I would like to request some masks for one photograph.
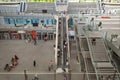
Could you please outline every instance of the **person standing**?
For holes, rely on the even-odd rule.
[[[36,61],[34,59],[33,64],[33,66],[36,67]]]
[[[94,37],[92,40],[92,45],[96,45],[96,39]]]

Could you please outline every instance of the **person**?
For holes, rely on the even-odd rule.
[[[17,59],[14,59],[13,64],[12,62],[13,67],[17,66],[18,64],[18,63]]]
[[[33,40],[34,41],[34,45],[38,44],[37,43],[37,41],[35,37]]]
[[[15,62],[14,61],[14,58],[12,56],[11,63]]]
[[[17,61],[19,59],[17,55],[14,55],[14,57]]]
[[[28,37],[28,41],[30,44],[31,40],[30,36],[28,36]]]
[[[53,45],[55,51],[55,47],[57,46]]]
[[[11,70],[13,68],[13,64],[11,63],[9,67],[10,67]]]
[[[48,71],[51,71],[51,67],[49,65],[48,67]]]
[[[35,74],[34,79],[31,80],[38,80],[39,78],[38,79],[37,74]]]
[[[67,80],[67,76],[65,74],[64,76],[64,80]]]
[[[72,40],[74,40],[74,36],[72,34],[71,39]]]
[[[92,40],[92,45],[96,45],[96,39],[94,37]]]
[[[28,80],[28,77],[25,69],[24,72],[25,80]]]
[[[46,35],[45,33],[44,40],[45,41],[49,40],[48,39],[47,33]]]
[[[61,69],[65,72],[66,72],[66,69],[65,68]]]
[[[66,41],[67,40],[63,40],[63,45],[65,45]]]
[[[52,59],[50,62],[50,68],[53,69],[53,64],[54,64]]]
[[[7,70],[9,66],[9,64],[6,64],[4,68],[4,70]]]
[[[8,65],[10,64],[6,64],[4,70],[6,71],[10,71],[12,68]]]
[[[66,65],[68,68],[69,64],[68,60],[66,60],[66,61]]]
[[[33,66],[36,67],[36,61],[34,59],[33,64]]]

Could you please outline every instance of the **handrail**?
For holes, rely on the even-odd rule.
[[[82,71],[81,65],[80,54],[79,56],[78,45],[79,45],[77,39],[75,37],[76,40],[77,52],[78,59],[79,63],[80,71]]]
[[[61,46],[62,54],[61,59],[62,57],[62,63],[61,61],[62,65],[64,65],[64,53],[65,55],[63,48],[64,45],[63,44],[64,32],[64,27],[63,16],[61,19],[61,24],[60,29],[61,27],[61,34],[60,32],[61,36]],[[63,24],[63,25],[62,26],[62,24]],[[62,37],[63,37],[63,38],[62,39]],[[63,67],[64,67],[65,66],[63,66]]]
[[[70,48],[69,37],[68,24],[68,22],[69,16],[66,16],[66,27],[67,39],[67,58],[69,65],[70,63],[70,56],[71,58],[70,53]],[[71,66],[70,65],[68,66],[69,74],[70,75],[68,79],[71,80]]]
[[[115,68],[118,74],[119,73],[118,68],[116,62],[115,64],[114,61],[112,58],[111,54],[109,53],[111,53],[109,49],[108,48],[108,43],[106,41],[108,40],[104,39],[103,38],[105,46],[107,50],[109,56],[111,60],[112,61],[113,61],[113,62],[113,63],[111,61],[111,64],[115,65],[114,66],[114,70]],[[119,80],[120,78],[120,73],[118,76]]]
[[[86,66],[87,66],[86,60],[84,55],[83,57],[83,54],[87,55],[86,54],[84,51],[84,47],[83,49],[82,45],[80,44],[82,55],[84,60],[86,72],[88,73],[88,70]],[[87,75],[87,80],[90,80],[88,74]],[[81,43],[81,38],[79,38],[80,42]]]
[[[57,66],[57,50],[58,46],[57,48],[58,44],[58,16],[55,16],[56,22],[56,34],[55,47],[55,63]]]
[[[82,53],[84,52],[82,50],[83,50],[82,45],[81,45],[81,38],[78,35],[80,43],[76,45],[80,45],[81,51]],[[83,59],[85,64],[85,72],[88,72],[87,67],[86,67],[87,65],[86,65],[85,57],[83,56],[83,53],[82,56],[83,56]],[[79,57],[78,59],[79,59],[79,62],[80,62],[80,56],[79,56],[79,52],[78,52],[78,57]],[[89,78],[87,73],[87,80],[89,80]],[[77,31],[77,27],[75,27]],[[77,39],[76,39],[77,40]],[[77,46],[78,47],[78,46]],[[78,51],[78,50],[77,50]]]
[[[113,59],[112,58],[111,53],[110,55],[110,50],[109,50],[107,45],[106,40],[105,40],[102,38],[104,45],[105,48],[109,57],[109,60],[111,64],[113,64],[115,72],[116,70],[118,74],[119,73],[116,67],[117,67],[116,64],[115,64]],[[120,80],[120,75],[118,75],[118,76]],[[112,61],[113,61],[113,62],[112,63]]]
[[[101,38],[104,46],[105,50],[109,57],[108,58],[110,63],[111,61],[110,56],[111,58],[110,54],[107,53],[109,53],[107,49],[105,48],[107,48],[105,44],[105,42],[103,38]]]
[[[77,55],[78,57],[80,70],[81,70],[81,66],[80,63],[81,65],[80,61],[81,62],[78,50],[78,42],[77,44],[76,42],[77,50]],[[77,30],[76,28],[77,28],[75,25],[75,32],[76,32],[75,37],[76,41],[77,42],[76,36],[77,38],[76,34],[78,34],[76,31]]]
[[[89,49],[92,62],[93,66],[95,70],[97,80],[99,80],[98,75],[97,69],[96,68],[95,63],[93,59],[93,52],[90,45],[91,45],[89,40],[88,37],[88,33],[87,35],[86,31],[84,31],[86,39],[87,39]]]
[[[113,61],[112,56],[111,57],[110,50],[108,49],[108,45],[106,41],[108,40],[104,39],[104,37],[102,37],[103,43],[104,43],[104,46],[108,54],[110,61],[112,65],[112,62],[111,61]],[[114,62],[113,65],[115,65],[114,67],[116,67],[116,64]],[[107,34],[107,33],[106,33]],[[107,35],[106,35],[107,36]]]
[[[68,48],[68,59],[70,59],[70,48],[69,39],[69,35],[67,34],[67,38]],[[67,30],[66,28],[66,33],[68,33],[69,33],[68,30],[68,20],[69,16],[66,16],[66,26]]]

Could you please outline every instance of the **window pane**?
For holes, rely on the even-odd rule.
[[[79,2],[79,0],[69,0],[69,2]]]

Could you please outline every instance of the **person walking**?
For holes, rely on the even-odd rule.
[[[50,62],[50,68],[53,69],[54,63],[52,59]]]
[[[28,80],[28,77],[25,69],[24,72],[25,80]]]
[[[36,67],[36,61],[34,59],[33,64],[33,66]]]
[[[38,40],[34,39],[34,45],[37,45],[37,41]]]

